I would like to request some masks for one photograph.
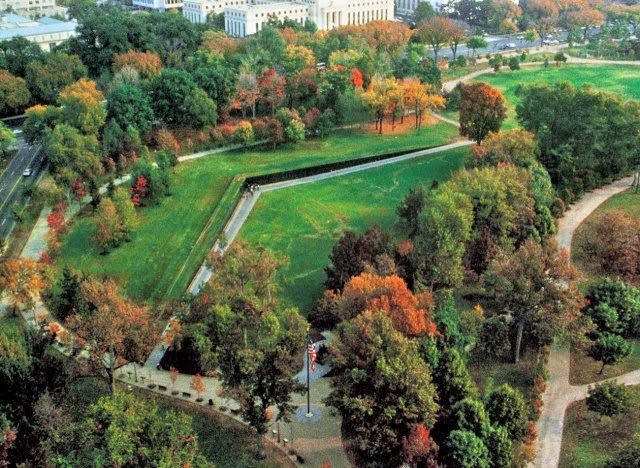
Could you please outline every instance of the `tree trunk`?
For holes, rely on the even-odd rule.
[[[115,370],[115,356],[113,346],[110,347],[109,368],[109,375],[110,383],[112,394],[115,394],[116,392],[115,380],[114,376]]]
[[[256,107],[255,100],[252,104],[252,116],[254,120],[256,117]]]
[[[524,327],[524,321],[525,320],[521,319],[518,322],[517,327],[517,331],[515,349],[515,363],[519,363],[520,357],[521,345]]]
[[[256,431],[257,441],[257,446],[258,450],[257,457],[260,460],[264,460],[266,457],[266,453],[264,441],[264,434],[263,434],[258,431]]]
[[[604,368],[606,364],[603,362],[602,366],[599,372],[599,375],[602,375]]]
[[[384,116],[381,116],[379,119],[380,124],[379,125],[379,134],[382,134],[383,130],[383,120]]]

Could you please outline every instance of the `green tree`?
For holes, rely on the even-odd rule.
[[[93,240],[96,246],[101,250],[102,254],[106,254],[110,248],[118,247],[120,240],[120,229],[116,210],[111,198],[105,197],[100,200],[95,216],[95,230],[93,236]]]
[[[477,393],[476,388],[463,359],[455,348],[445,347],[439,354],[436,367],[432,369],[433,381],[436,386],[437,394],[436,400],[442,409],[447,409],[452,408],[455,403],[469,397],[476,397]]]
[[[116,211],[118,223],[118,239],[127,241],[130,240],[130,236],[137,225],[137,221],[135,207],[127,190],[123,188],[117,188],[112,196],[113,203]]]
[[[120,129],[125,130],[130,126],[134,128],[139,132],[144,133],[150,131],[152,127],[154,119],[154,115],[150,100],[146,93],[136,86],[124,84],[110,90],[107,101],[107,117],[117,123]]]
[[[609,332],[599,333],[594,343],[587,349],[587,354],[595,360],[603,363],[599,373],[602,375],[605,365],[615,365],[630,355],[632,348],[631,344],[621,336]]]
[[[358,450],[371,466],[387,466],[401,460],[402,438],[408,436],[413,424],[424,424],[427,428],[433,424],[438,406],[435,402],[435,391],[427,364],[420,358],[416,344],[395,330],[389,318],[383,313],[366,312],[339,326],[336,339],[331,344],[330,361],[336,373],[332,381],[333,390],[329,398],[330,404],[338,409]]]
[[[0,122],[0,155],[5,155],[9,148],[14,144],[16,140],[15,136],[11,130],[4,125],[6,124]]]
[[[487,412],[483,403],[475,399],[467,397],[455,403],[451,410],[455,424],[457,430],[472,432],[483,440],[490,432],[490,424]]]
[[[294,119],[285,127],[284,131],[287,140],[294,143],[299,142],[304,140],[305,136],[305,125],[300,120]]]
[[[170,177],[168,177],[168,168],[164,166],[157,166],[147,161],[140,160],[135,162],[132,168],[131,175],[132,187],[135,187],[141,177],[146,181],[145,193],[141,201],[141,205],[153,205],[159,203],[161,199],[169,194],[169,189]]]
[[[149,96],[156,117],[171,127],[180,126],[189,126],[193,119],[200,124],[202,116],[195,113],[203,110],[206,112],[205,119],[211,120],[210,109],[213,102],[201,89],[197,99],[207,98],[203,103],[196,102],[194,96],[199,89],[193,78],[187,71],[168,68],[153,79],[149,86]]]
[[[436,12],[430,2],[419,2],[414,10],[412,17],[412,20],[415,25],[421,25],[425,20],[429,20],[436,16]]]
[[[70,266],[65,266],[55,286],[51,299],[48,304],[53,314],[59,321],[64,322],[68,316],[76,314],[84,315],[86,310],[87,306],[81,294],[80,287],[83,277],[80,272],[75,271]]]
[[[231,64],[220,54],[212,51],[200,50],[188,59],[188,67],[196,83],[200,87],[207,93],[210,98],[214,100],[218,108],[221,108],[229,105],[236,86],[237,76]]]
[[[488,450],[482,439],[477,436],[472,432],[456,430],[450,433],[443,449],[446,466],[472,468],[482,468],[490,466],[490,455]]]
[[[417,233],[419,228],[418,223],[419,216],[425,205],[426,193],[423,185],[421,184],[414,188],[410,188],[406,196],[396,210],[397,215],[403,220],[406,227],[408,228],[410,237],[414,237]]]
[[[481,36],[472,36],[468,39],[466,44],[468,49],[471,49],[474,57],[476,53],[476,50],[480,49],[484,49],[488,47],[487,41]]]
[[[640,334],[640,289],[630,285],[621,280],[606,278],[591,285],[585,294],[587,304],[582,312],[593,320],[599,331],[606,332],[606,331],[631,336]]]
[[[100,150],[98,141],[96,136],[92,134],[85,135],[79,130],[69,125],[61,123],[56,126],[46,139],[47,156],[49,165],[49,169],[55,179],[66,187],[70,187],[80,177],[88,181],[97,181],[104,171],[100,157]]]
[[[52,104],[55,103],[61,90],[87,75],[87,70],[78,56],[74,55],[70,55],[63,52],[54,52],[46,55],[42,61],[33,61],[28,64],[25,78],[36,103]]]
[[[492,389],[486,397],[486,408],[492,425],[504,428],[507,432],[509,438],[515,441],[520,439],[524,435],[527,421],[527,409],[522,394],[517,390],[507,384],[503,384],[502,386]]]
[[[489,451],[491,460],[490,465],[493,468],[499,468],[513,466],[514,457],[513,448],[513,443],[507,431],[504,427],[491,427],[488,435],[485,437],[484,442]]]
[[[473,219],[473,214],[471,201],[466,195],[446,190],[440,190],[427,197],[424,208],[418,219],[418,231],[414,239],[414,247],[411,253],[411,263],[415,271],[416,281],[432,289],[459,285],[463,278],[463,265],[464,245],[470,238]]]
[[[203,128],[207,126],[214,126],[218,119],[217,109],[215,101],[209,97],[205,91],[198,87],[191,95],[187,96],[184,104],[190,120],[190,125],[196,128]]]
[[[3,64],[2,68],[6,68],[11,74],[20,77],[25,77],[28,64],[34,61],[42,61],[45,56],[45,52],[41,49],[39,45],[22,36],[18,36],[8,40],[0,41],[0,54]]]
[[[31,94],[27,88],[25,80],[15,76],[5,70],[0,69],[0,114],[18,113],[21,112],[31,99]]]
[[[205,467],[210,465],[199,452],[197,435],[193,431],[191,418],[185,414],[162,410],[154,403],[137,400],[133,394],[117,393],[112,396],[104,397],[91,407],[85,428],[88,445],[93,448],[94,460],[99,459],[110,465],[117,466],[180,466]],[[74,464],[73,454],[64,461]]]
[[[625,384],[619,384],[614,381],[609,381],[593,386],[589,386],[586,401],[587,408],[592,411],[596,412],[602,416],[606,416],[610,417],[627,412],[629,408],[629,396]]]

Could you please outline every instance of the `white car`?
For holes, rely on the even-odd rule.
[[[30,168],[26,168],[23,172],[23,176],[26,177],[28,177],[32,175],[32,169]]]

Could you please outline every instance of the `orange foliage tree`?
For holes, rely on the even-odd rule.
[[[201,395],[206,389],[206,387],[202,378],[200,374],[196,374],[192,376],[190,383],[190,388],[195,391],[198,395],[198,399],[201,399]]]
[[[153,78],[161,73],[163,68],[161,60],[159,56],[152,52],[143,52],[129,51],[125,53],[114,55],[113,64],[112,66],[114,73],[126,67],[132,68],[138,71],[141,77],[147,79]]]
[[[90,80],[81,79],[76,82],[66,87],[60,92],[59,99],[61,106],[62,119],[81,131],[86,134],[96,134],[104,124],[106,117],[106,109],[103,103],[105,96],[98,90],[95,82]]]
[[[276,108],[283,100],[285,96],[284,89],[286,82],[285,78],[272,69],[268,69],[259,77],[257,82],[260,99],[269,110],[272,116],[275,115]]]
[[[430,85],[421,83],[419,79],[415,78],[408,78],[402,81],[403,96],[405,107],[414,111],[415,123],[415,128],[420,129],[425,111],[433,111],[445,108],[445,99],[439,95],[429,93]]]
[[[0,264],[0,291],[7,295],[8,301],[14,312],[25,306],[34,306],[39,295],[47,285],[43,273],[43,269],[41,264],[32,259],[18,259],[16,260],[8,260]]]
[[[540,45],[542,45],[545,36],[553,30],[557,24],[559,19],[559,9],[558,2],[554,0],[531,0],[527,2],[525,14],[530,20],[530,26],[534,28],[538,35],[540,40]]]
[[[491,132],[497,132],[506,117],[506,110],[505,100],[500,91],[482,82],[462,87],[461,93],[460,114],[460,134],[468,137],[480,144],[485,137]]]
[[[344,320],[349,320],[366,310],[381,311],[389,316],[395,328],[408,336],[416,336],[435,335],[436,327],[433,318],[434,301],[430,293],[423,293],[415,295],[408,289],[404,280],[396,275],[383,277],[368,273],[363,273],[358,276],[352,278],[346,283],[342,292],[336,299],[336,305],[338,313]]]
[[[159,323],[154,320],[148,308],[137,306],[120,297],[116,283],[112,280],[102,281],[87,279],[81,283],[81,295],[88,307],[87,313],[70,315],[65,322],[68,329],[76,336],[75,345],[77,352],[87,350],[96,369],[101,373],[106,372],[106,377],[111,386],[113,392],[115,392],[114,372],[117,364],[124,361],[141,363],[159,340]]]

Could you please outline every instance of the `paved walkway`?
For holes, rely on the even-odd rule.
[[[534,466],[538,468],[550,468],[557,467],[560,457],[565,413],[568,406],[573,402],[586,398],[588,385],[575,386],[569,385],[570,357],[570,351],[568,345],[555,343],[551,348],[548,365],[549,377],[546,390],[542,397],[543,402],[542,413],[536,425],[538,433],[537,446],[537,456]],[[568,210],[564,217],[558,221],[558,230],[556,237],[560,247],[570,250],[572,238],[577,227],[599,206],[609,198],[629,188],[634,177],[628,177],[586,194]],[[640,384],[640,369],[624,375],[610,379],[627,384]]]

